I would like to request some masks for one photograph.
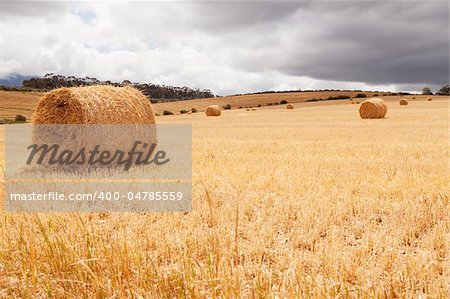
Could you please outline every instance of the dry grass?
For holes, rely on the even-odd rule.
[[[309,99],[325,99],[331,96],[346,95],[353,97],[360,92],[346,92],[334,91],[330,92],[312,92],[260,94],[255,95],[235,96],[205,99],[199,99],[153,104],[153,110],[161,116],[165,109],[176,114],[181,110],[189,110],[193,108],[203,112],[209,105],[217,105],[222,106],[229,104],[233,107],[257,107],[258,105],[265,106],[269,103],[278,102],[283,99],[291,103],[299,104],[309,106],[319,106],[328,105],[345,104],[346,101],[341,100],[310,102],[305,102]],[[21,114],[30,119],[32,111],[36,106],[39,99],[45,93],[31,92],[18,92],[0,91],[0,119],[6,118],[13,119],[16,114]],[[428,96],[419,96],[406,96],[406,98],[413,100],[426,100]],[[385,101],[398,100],[402,97],[393,96],[382,97]],[[366,92],[369,98],[374,92]],[[284,108],[281,104],[278,108]]]
[[[156,112],[161,114],[165,110],[174,111],[179,111],[182,109],[190,109],[190,107],[196,108],[198,110],[205,110],[210,105],[216,104],[222,107],[223,106],[229,104],[233,107],[257,107],[258,105],[265,106],[270,103],[279,102],[285,100],[291,103],[304,103],[309,99],[325,99],[331,96],[346,95],[353,97],[361,92],[351,92],[331,91],[329,92],[304,92],[280,93],[258,94],[253,95],[231,96],[214,98],[190,100],[155,104],[154,108]],[[330,104],[326,102],[345,102],[343,101],[326,101],[322,102],[306,103],[308,104],[319,105]],[[372,96],[373,92],[366,92],[368,96]]]
[[[292,112],[285,109],[259,109],[258,113],[242,114],[242,110],[227,110],[218,118],[206,118],[203,113],[161,117],[158,122],[193,123],[193,212],[189,213],[35,214],[0,212],[0,297],[192,297],[344,297],[413,297],[419,294],[429,294],[431,298],[447,298],[450,294],[450,185],[448,131],[448,98],[436,97],[431,104],[417,98],[406,111],[398,105],[399,97],[387,102],[389,117],[381,122],[360,120],[356,105],[298,106]]]
[[[40,98],[45,93],[33,92],[27,92],[5,91],[0,91],[0,119],[5,119],[3,118],[12,119],[18,114],[24,115],[27,119],[31,119],[32,112]]]

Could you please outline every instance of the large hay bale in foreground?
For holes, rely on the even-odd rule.
[[[220,106],[216,105],[211,105],[207,107],[205,112],[206,116],[220,116],[221,114],[221,110]]]
[[[362,119],[373,119],[384,118],[387,112],[387,107],[383,100],[380,98],[374,98],[364,101],[360,106],[359,112]]]
[[[295,108],[294,105],[289,103],[290,104],[287,104],[286,108],[289,109],[294,109]]]
[[[155,124],[155,118],[153,109],[149,99],[142,94],[139,90],[129,86],[124,87],[102,86],[90,86],[84,87],[62,88],[50,91],[43,96],[38,103],[37,107],[32,119],[32,123],[37,124]]]
[[[432,101],[432,99],[433,98],[429,97],[425,100],[430,101]]]
[[[102,86],[90,86],[86,87],[60,88],[46,93],[39,101],[32,119],[33,127],[32,136],[34,144],[58,144],[62,149],[66,149],[76,153],[83,149],[92,150],[98,144],[102,150],[107,150],[113,153],[117,150],[128,152],[136,141],[150,145],[157,142],[154,112],[150,100],[138,90],[129,86],[124,87]]]
[[[399,103],[401,105],[408,105],[408,100],[406,99],[401,99]]]

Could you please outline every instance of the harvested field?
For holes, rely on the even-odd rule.
[[[0,235],[0,297],[44,297],[51,293],[55,297],[131,296],[130,292],[146,297],[245,297],[274,296],[285,297],[414,297],[426,294],[434,298],[448,298],[450,281],[450,184],[448,133],[448,97],[434,97],[432,102],[425,102],[426,97],[416,96],[404,110],[399,104],[400,97],[384,98],[390,112],[384,121],[364,121],[358,115],[359,105],[348,105],[348,102],[296,104],[296,110],[287,110],[283,105],[258,109],[258,113],[246,113],[242,110],[224,110],[219,118],[208,118],[202,113],[158,117],[158,123],[192,123],[193,130],[193,211],[189,213],[113,213],[105,215],[100,213],[7,213],[1,210]]]

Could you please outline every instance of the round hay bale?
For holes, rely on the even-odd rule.
[[[155,118],[153,109],[149,99],[142,94],[139,90],[129,86],[124,87],[102,86],[90,86],[86,87],[60,88],[46,93],[39,101],[31,122],[37,124],[155,124]]]
[[[432,99],[433,98],[429,97],[425,100],[430,101],[432,101]]]
[[[293,104],[290,103],[286,105],[286,109],[294,109],[295,108]]]
[[[138,141],[149,143],[156,142],[156,126],[134,126],[139,124],[144,125],[155,125],[155,115],[150,100],[138,90],[130,86],[120,87],[101,85],[92,86],[55,89],[45,94],[39,101],[32,117],[33,131],[33,140],[37,143],[56,143],[75,150],[83,146],[88,148],[97,143],[106,148],[117,146],[126,148],[129,144]],[[119,129],[108,129],[108,126],[90,126],[95,125],[124,125]]]
[[[412,97],[413,100],[417,98],[416,97]]]
[[[406,99],[401,99],[399,103],[401,105],[408,105],[408,100]]]
[[[254,108],[251,108],[251,111],[256,111],[258,109]]]
[[[359,111],[361,118],[366,119],[373,119],[384,118],[387,112],[387,107],[384,102],[381,98],[373,98],[365,101],[360,105]]]
[[[208,106],[205,112],[206,116],[220,116],[221,114],[221,110],[220,106],[216,105],[211,105],[209,106]]]
[[[83,149],[92,150],[98,145],[102,151],[106,150],[113,153],[117,150],[128,152],[136,142],[149,145],[153,143],[157,144],[156,131],[155,123],[155,114],[149,99],[138,90],[130,86],[121,87],[105,86],[89,86],[85,87],[62,88],[50,91],[43,96],[38,103],[32,119],[33,126],[32,131],[33,142],[37,144],[57,144],[63,149],[77,153]],[[91,169],[90,165],[74,165],[66,168],[55,165],[56,169],[73,170],[81,171]],[[92,167],[114,167],[107,162],[105,165]],[[121,125],[119,127],[111,125]]]

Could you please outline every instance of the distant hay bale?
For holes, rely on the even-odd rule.
[[[432,99],[433,98],[429,97],[425,100],[430,101],[432,101]]]
[[[209,106],[208,106],[205,112],[206,116],[220,116],[221,114],[221,110],[220,106],[216,105],[211,105]]]
[[[359,101],[354,102],[357,104],[358,104],[361,102]]]
[[[87,87],[59,88],[46,93],[39,101],[32,119],[32,124],[155,124],[155,118],[153,109],[149,99],[142,94],[139,90],[129,86],[124,87],[102,86],[89,86]]]
[[[289,109],[294,109],[294,105],[290,103],[288,104],[287,104],[286,108]]]
[[[380,98],[372,98],[363,102],[360,106],[359,111],[361,118],[366,119],[373,119],[384,118],[387,112],[387,107],[383,100]]]
[[[252,108],[251,111],[256,111],[257,109],[256,108]]]
[[[416,97],[412,97],[413,100],[417,98]]]
[[[246,108],[246,111],[251,111],[251,108]]]
[[[401,105],[408,105],[408,100],[406,99],[401,99],[399,103]]]
[[[351,104],[355,104],[355,101],[351,100],[353,101],[350,101]]]

